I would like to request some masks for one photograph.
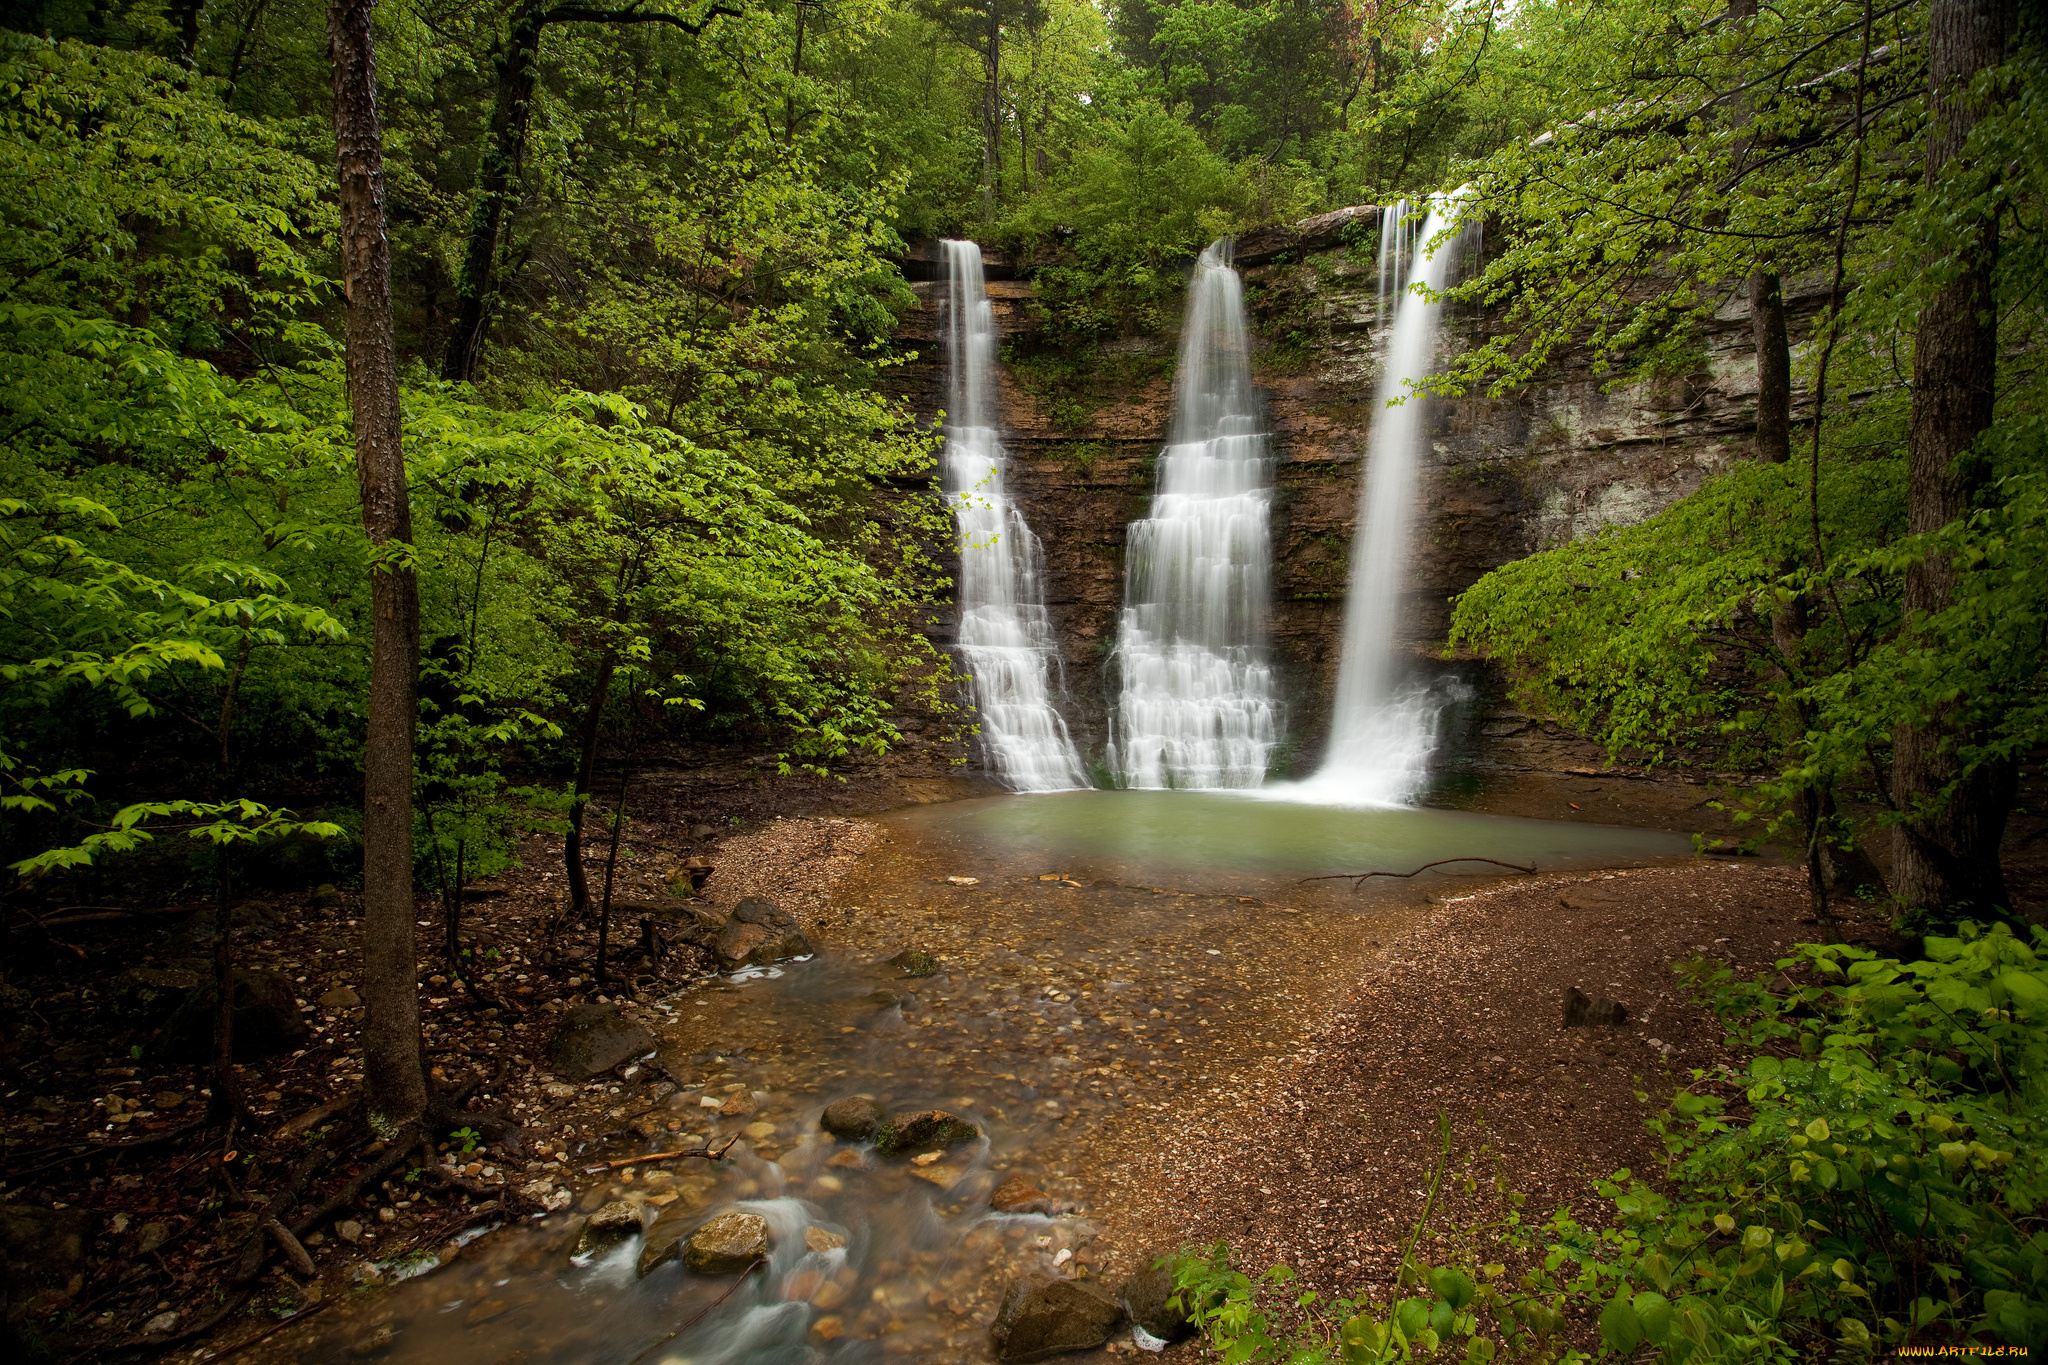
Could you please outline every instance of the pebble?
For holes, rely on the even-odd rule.
[[[344,1220],[336,1226],[335,1231],[337,1236],[346,1243],[357,1243],[364,1234],[364,1227],[360,1222],[353,1220]]]

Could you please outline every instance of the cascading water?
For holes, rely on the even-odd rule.
[[[1123,689],[1112,719],[1111,761],[1124,785],[1141,788],[1249,788],[1262,783],[1277,736],[1278,710],[1266,647],[1265,617],[1270,577],[1268,441],[1250,376],[1241,280],[1230,265],[1227,241],[1203,251],[1191,281],[1178,369],[1170,443],[1160,456],[1151,515],[1130,526],[1126,594],[1117,647]]]
[[[949,274],[947,334],[951,381],[942,478],[961,538],[957,598],[960,610],[958,647],[971,680],[987,762],[997,779],[1016,790],[1036,793],[1087,787],[1078,753],[1052,699],[1052,676],[1059,663],[1039,580],[1039,543],[1004,491],[1005,456],[991,419],[990,389],[996,337],[992,307],[986,295],[981,252],[975,242],[950,240],[943,243]]]
[[[1424,782],[1445,698],[1404,674],[1394,637],[1403,589],[1427,399],[1415,386],[1433,370],[1441,305],[1413,286],[1442,291],[1455,268],[1461,242],[1454,237],[1430,252],[1428,243],[1455,218],[1457,193],[1420,207],[1401,201],[1383,217],[1379,259],[1382,328],[1389,294],[1398,301],[1387,342],[1354,545],[1330,744],[1322,767],[1313,778],[1290,792],[1297,798],[1348,804],[1397,804],[1412,798]]]

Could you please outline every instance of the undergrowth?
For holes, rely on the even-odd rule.
[[[1670,1362],[1864,1360],[1912,1346],[2048,1346],[2048,1153],[2043,1144],[2048,931],[1965,926],[1957,938],[1928,938],[1924,961],[1897,962],[1851,946],[1800,945],[1769,984],[1738,979],[1728,967],[1696,960],[1678,966],[1751,1059],[1744,1073],[1696,1071],[1652,1125],[1668,1156],[1656,1187],[1623,1169],[1595,1187],[1612,1220],[1596,1229],[1561,1208],[1539,1225],[1510,1216],[1453,1242],[1468,1249],[1434,1266],[1415,1254],[1450,1157],[1449,1127],[1428,1203],[1400,1263],[1398,1300],[1285,1298],[1292,1272],[1276,1266],[1256,1282],[1234,1265],[1227,1244],[1173,1259],[1178,1301],[1226,1362],[1567,1361],[1653,1356]]]

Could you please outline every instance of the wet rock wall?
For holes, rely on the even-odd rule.
[[[1401,633],[1420,670],[1456,672],[1473,685],[1474,701],[1460,718],[1467,758],[1482,767],[1552,770],[1602,765],[1602,752],[1582,739],[1512,712],[1497,679],[1479,662],[1441,659],[1453,598],[1491,569],[1546,547],[1651,516],[1748,453],[1757,391],[1748,312],[1737,298],[1712,319],[1694,373],[1620,384],[1571,359],[1540,384],[1500,397],[1431,399]],[[1257,339],[1254,372],[1269,401],[1276,470],[1273,642],[1289,708],[1284,764],[1310,768],[1322,742],[1337,667],[1345,585],[1382,360],[1372,210],[1342,218],[1349,242],[1274,229],[1245,239],[1238,253]],[[1012,277],[989,282],[1005,346],[999,387],[1012,490],[1043,545],[1049,608],[1061,643],[1071,723],[1089,759],[1101,757],[1116,681],[1110,661],[1123,585],[1126,528],[1151,498],[1153,462],[1166,436],[1177,338],[1171,331],[1118,338],[1081,357],[1047,345],[1030,282]],[[935,338],[944,285],[916,282],[924,309],[905,318],[902,339],[925,349],[897,382],[928,421],[942,403],[943,369]],[[1487,315],[1455,306],[1446,310],[1442,346],[1465,346],[1486,333]]]

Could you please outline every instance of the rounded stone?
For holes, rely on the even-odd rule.
[[[684,1264],[700,1274],[717,1275],[739,1273],[766,1256],[769,1248],[768,1224],[762,1216],[734,1211],[719,1215],[703,1225],[688,1239],[683,1252]]]
[[[877,1151],[886,1157],[935,1149],[944,1149],[977,1139],[982,1135],[975,1124],[945,1111],[935,1109],[899,1115],[892,1119],[877,1132],[875,1139]]]
[[[884,1121],[887,1114],[880,1103],[868,1096],[848,1096],[835,1101],[825,1109],[820,1119],[820,1128],[834,1136],[851,1141],[866,1141],[873,1137]]]

